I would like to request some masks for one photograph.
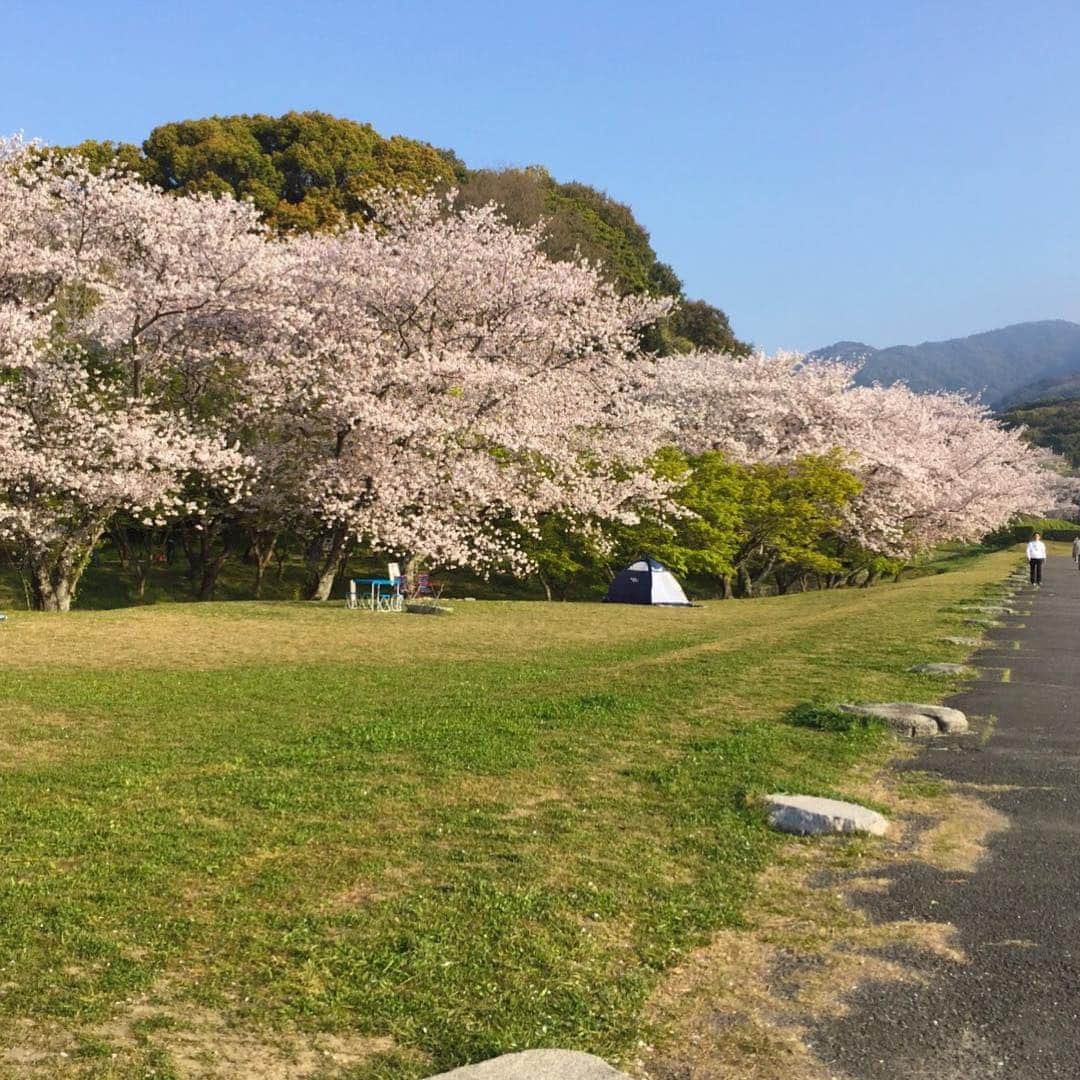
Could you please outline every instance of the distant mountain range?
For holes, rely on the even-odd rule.
[[[864,385],[902,381],[916,391],[959,390],[981,394],[983,401],[997,410],[1029,401],[1080,397],[1080,325],[1062,319],[1017,324],[961,338],[910,346],[894,346],[880,349],[860,342],[842,341],[809,354],[815,359],[835,358],[863,362],[857,381]]]

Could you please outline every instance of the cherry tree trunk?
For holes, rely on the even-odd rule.
[[[218,519],[209,518],[200,523],[200,528],[186,527],[181,534],[184,549],[189,565],[187,575],[193,595],[198,601],[207,601],[213,598],[219,576],[230,555],[234,554],[233,539],[227,524]]]
[[[24,560],[24,575],[28,582],[31,606],[34,611],[55,612],[69,612],[76,596],[78,585],[105,527],[104,522],[91,522],[57,547],[27,554]]]
[[[30,589],[33,610],[45,612],[65,612],[70,611],[77,583],[69,578],[55,578],[47,568],[33,570],[30,577]]]
[[[423,557],[417,554],[414,553],[406,555],[403,564],[403,575],[408,583],[414,582],[423,565]]]
[[[155,536],[153,530],[141,530],[122,525],[118,525],[109,530],[109,537],[117,553],[122,568],[132,578],[136,599],[145,600],[146,588],[153,563]]]
[[[274,556],[279,534],[275,531],[253,530],[251,534],[251,541],[252,553],[255,569],[254,595],[256,599],[261,599],[265,573]]]
[[[335,579],[343,565],[348,553],[348,539],[344,527],[338,526],[333,530],[314,539],[308,546],[307,559],[308,574],[305,589],[305,599],[325,602],[330,597]]]
[[[537,576],[543,587],[547,601],[550,602],[553,600],[553,595],[550,583],[547,578],[543,573],[538,573]]]

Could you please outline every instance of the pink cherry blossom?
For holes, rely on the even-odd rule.
[[[251,463],[215,429],[207,413],[219,372],[228,365],[234,341],[242,343],[246,326],[260,317],[262,268],[273,253],[251,208],[231,201],[172,199],[114,172],[94,177],[74,158],[57,167],[16,142],[0,148],[0,537],[17,548],[39,608],[67,610],[85,566],[110,517],[123,510],[151,523],[198,507],[186,493],[194,480],[238,492]]]
[[[699,353],[661,360],[656,381],[645,391],[650,401],[667,410],[671,440],[690,453],[718,449],[739,462],[790,461],[802,455],[842,449],[864,488],[847,512],[846,539],[883,555],[906,557],[946,540],[975,540],[1022,512],[1042,512],[1059,501],[1060,482],[1049,453],[1025,444],[1020,430],[1006,431],[982,404],[953,393],[917,394],[902,385],[857,387],[855,367],[837,362],[811,362],[796,353],[756,354],[742,360],[719,354]]]

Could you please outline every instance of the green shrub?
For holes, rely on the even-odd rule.
[[[1040,533],[1044,540],[1070,542],[1080,535],[1080,523],[1050,518],[1022,518],[987,535],[983,542],[987,546],[993,548],[1002,548],[1029,541],[1036,532]]]

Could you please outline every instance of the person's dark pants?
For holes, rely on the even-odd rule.
[[[1042,578],[1042,570],[1045,559],[1037,559],[1033,558],[1029,560],[1030,568],[1030,581],[1032,585],[1041,584]]]

